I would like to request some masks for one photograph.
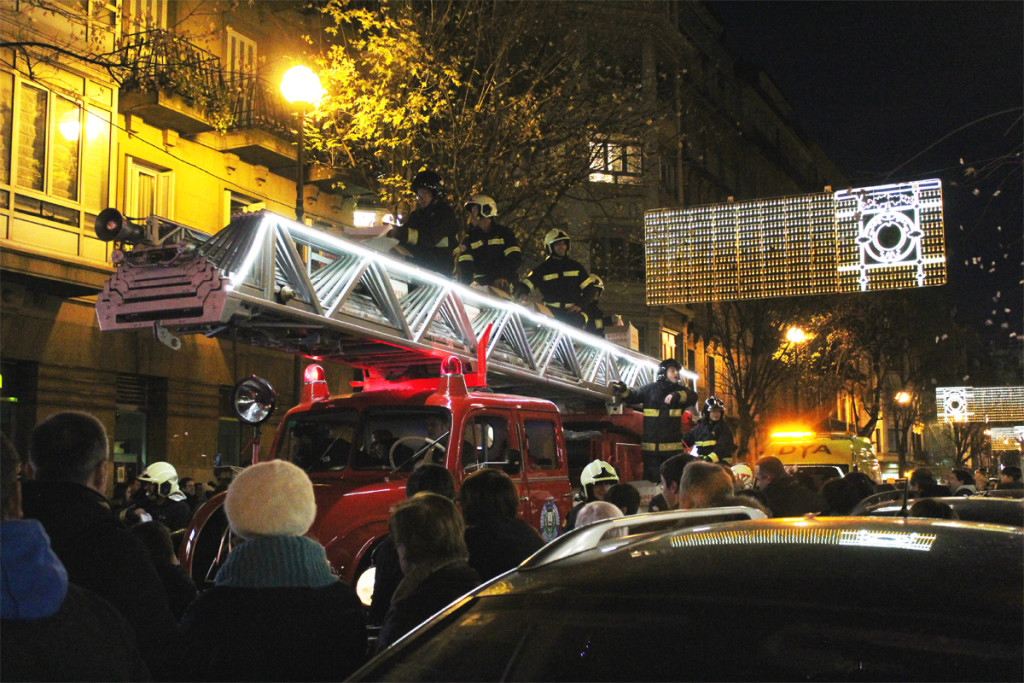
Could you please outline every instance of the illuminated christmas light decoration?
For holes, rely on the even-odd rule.
[[[684,209],[659,209],[645,214],[647,304],[663,305],[879,290],[942,285],[946,282],[941,181],[924,181]]]
[[[988,430],[993,450],[1009,450],[1014,451],[1019,449],[1024,442],[1024,424],[1011,427],[993,427]]]
[[[1024,385],[1013,387],[936,387],[936,405],[938,420],[946,422],[1016,422],[1024,420]]]

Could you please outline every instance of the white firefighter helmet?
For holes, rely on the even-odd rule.
[[[731,467],[738,489],[749,489],[753,487],[753,473],[750,467],[742,462]]]
[[[185,494],[179,490],[178,477],[175,467],[167,462],[160,461],[150,464],[138,478],[139,481],[156,484],[156,495],[174,500],[185,500]]]
[[[466,202],[464,208],[470,212],[472,205],[480,206],[480,217],[492,218],[498,215],[498,208],[495,201],[487,195],[478,194],[472,196],[470,200]]]
[[[563,241],[568,242],[571,249],[571,237],[567,232],[561,229],[555,228],[547,232],[544,238],[544,245],[545,249],[549,254],[553,254],[553,246],[556,242]],[[568,248],[566,253],[568,255]]]
[[[582,485],[585,486],[605,483],[612,484],[616,484],[619,480],[618,476],[614,468],[606,462],[601,460],[594,460],[587,465],[582,472],[580,480]]]

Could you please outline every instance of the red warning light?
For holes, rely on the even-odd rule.
[[[325,382],[325,374],[323,369],[320,365],[308,365],[304,372],[304,383]]]
[[[450,356],[443,361],[442,360],[441,369],[441,374],[444,375],[463,374],[462,363],[460,359],[454,356]]]

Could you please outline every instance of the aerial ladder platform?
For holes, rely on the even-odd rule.
[[[373,249],[266,211],[237,214],[223,230],[211,235],[153,215],[141,226],[132,224],[110,208],[97,219],[97,236],[133,244],[130,250],[115,249],[112,259],[118,267],[99,295],[95,310],[102,331],[151,329],[159,340],[177,350],[184,335],[225,337],[318,360],[336,361],[364,370],[369,383],[437,375],[440,360],[455,356],[468,368],[483,369],[488,387],[510,392],[554,398],[610,399],[609,382],[620,381],[634,387],[655,379],[658,360],[611,343],[487,291],[471,288]],[[684,380],[696,386],[696,374],[683,370]]]

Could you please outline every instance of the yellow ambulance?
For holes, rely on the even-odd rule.
[[[763,455],[778,457],[786,467],[806,470],[822,479],[826,479],[834,473],[842,476],[852,471],[861,471],[877,483],[881,482],[880,466],[869,440],[849,432],[780,431],[771,434],[767,447]]]

